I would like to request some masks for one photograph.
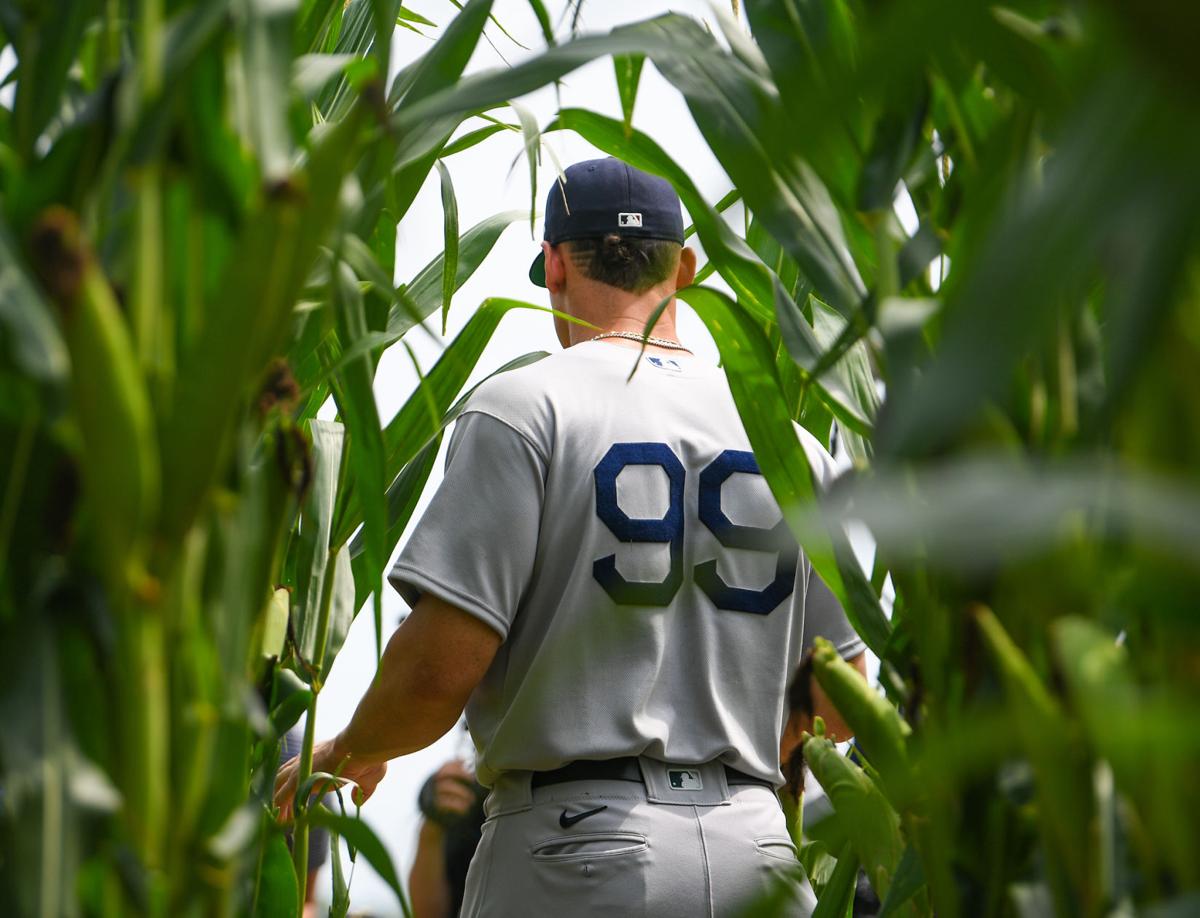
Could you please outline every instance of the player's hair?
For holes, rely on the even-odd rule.
[[[608,234],[602,237],[571,240],[567,242],[568,253],[576,267],[588,278],[633,293],[640,293],[668,279],[677,268],[681,245],[670,240],[624,237],[617,234]]]

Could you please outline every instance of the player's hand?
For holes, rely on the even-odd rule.
[[[336,739],[315,744],[313,750],[312,773],[326,772],[354,782],[357,786],[352,793],[352,801],[361,806],[371,796],[386,773],[386,763],[368,763],[356,762],[349,754],[339,747]],[[291,821],[299,779],[299,756],[286,762],[279,770],[275,783],[274,804],[279,808],[278,821],[284,823]],[[336,785],[327,781],[315,785],[310,793],[314,796],[318,796],[336,789]]]

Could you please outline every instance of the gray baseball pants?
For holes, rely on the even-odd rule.
[[[738,915],[782,875],[790,878],[793,908],[788,913],[807,917],[815,906],[812,890],[800,869],[778,798],[770,788],[754,785],[729,787],[720,763],[680,766],[640,757],[643,783],[619,780],[570,781],[531,789],[529,772],[502,773],[486,802],[482,838],[468,872],[462,918],[525,918],[531,916],[644,916],[648,918],[720,918]]]

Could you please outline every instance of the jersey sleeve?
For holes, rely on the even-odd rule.
[[[805,595],[805,609],[803,631],[803,651],[807,652],[812,647],[816,637],[821,637],[831,642],[843,659],[851,659],[866,650],[865,644],[851,625],[839,601],[817,573],[809,565],[807,589]]]
[[[850,623],[839,601],[813,568],[808,563],[803,637],[803,652],[811,648],[816,637],[822,637],[831,642],[844,659],[852,659],[867,648]],[[799,424],[794,422],[797,432],[813,473],[818,490],[827,490],[839,473],[838,464],[819,441]]]
[[[391,571],[388,579],[411,608],[426,591],[479,618],[506,638],[531,577],[535,561],[548,462],[534,442],[513,425],[489,413],[468,408],[457,420],[448,448],[444,478]]]

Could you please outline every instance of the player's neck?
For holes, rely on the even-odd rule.
[[[666,291],[658,289],[639,295],[630,294],[615,302],[612,297],[578,304],[578,309],[572,309],[573,314],[597,327],[572,324],[569,331],[572,346],[592,339],[597,335],[608,332],[634,333],[640,336],[645,332],[646,323],[662,301]],[[675,303],[673,299],[664,310],[649,333],[651,336],[679,342],[675,324]],[[603,342],[618,346],[624,345],[639,346],[638,343],[619,338],[604,338]]]

